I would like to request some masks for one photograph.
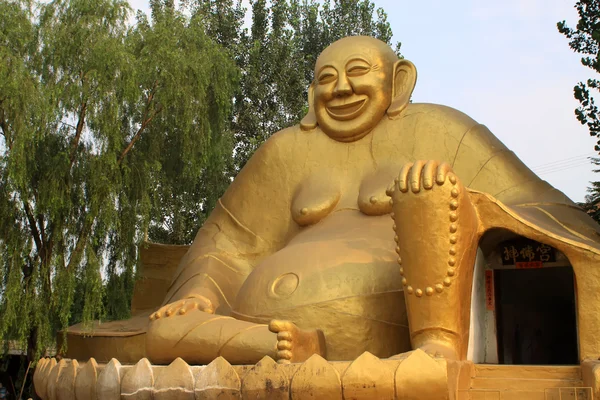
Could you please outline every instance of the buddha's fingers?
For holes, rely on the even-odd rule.
[[[401,192],[405,193],[408,191],[409,185],[409,173],[413,164],[414,163],[407,163],[402,167],[398,176],[398,188]]]
[[[432,189],[434,180],[434,175],[436,174],[438,167],[438,162],[433,160],[429,160],[425,165],[422,172],[423,186],[424,189],[428,190]]]
[[[184,315],[192,310],[197,310],[214,315],[215,309],[210,300],[203,296],[198,295],[194,295],[187,298],[173,302],[162,307],[150,316],[150,321],[165,317],[171,317],[177,315]]]
[[[413,193],[417,193],[420,192],[421,186],[421,175],[423,171],[423,168],[426,162],[422,160],[419,160],[414,163],[412,167],[411,166],[409,181],[410,179],[410,186]]]
[[[179,306],[184,304],[183,300],[180,300],[173,303],[165,305],[158,310],[152,314],[149,317],[151,321],[165,317],[169,317],[175,313],[174,308],[175,306]]]
[[[451,171],[452,173],[452,169],[451,167],[448,163],[444,162],[438,166],[437,171],[436,183],[439,185],[443,185],[446,180],[446,178]]]
[[[168,318],[169,317],[176,314],[182,309],[186,307],[186,303],[185,300],[181,300],[166,306],[167,308],[165,314]]]
[[[199,309],[198,303],[194,302],[188,302],[186,301],[178,310],[178,315],[183,315],[192,310],[196,310]],[[207,312],[204,308],[199,310],[202,311]]]

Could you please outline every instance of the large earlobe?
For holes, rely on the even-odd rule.
[[[308,93],[308,112],[300,122],[300,126],[302,130],[306,131],[315,129],[317,126],[317,122],[316,115],[314,109],[314,82],[309,86]]]
[[[387,111],[388,116],[392,118],[397,116],[406,108],[410,101],[417,79],[417,73],[416,68],[412,62],[403,59],[396,62],[393,69],[392,98],[391,104]]]

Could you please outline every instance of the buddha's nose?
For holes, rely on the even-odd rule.
[[[346,76],[344,75],[340,75],[339,77],[333,93],[336,96],[346,96],[352,94],[353,90]]]

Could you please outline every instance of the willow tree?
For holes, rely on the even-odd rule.
[[[140,14],[134,26],[128,25],[130,8],[124,0],[58,0],[33,6],[30,1],[0,1],[0,134],[0,335],[0,341],[17,340],[27,349],[30,361],[54,342],[56,331],[67,327],[72,320],[127,316],[138,246],[148,229],[173,234],[175,239],[197,224],[227,182],[226,170],[231,162],[232,142],[228,127],[237,72],[234,62],[206,35],[201,22],[176,10],[171,1],[152,1],[152,19]]]
[[[192,14],[201,16],[211,35],[231,51],[242,73],[240,86],[235,99],[232,123],[235,139],[235,171],[239,170],[259,146],[272,134],[281,129],[299,122],[306,110],[307,89],[313,78],[313,70],[316,59],[323,49],[336,40],[346,36],[359,35],[373,36],[391,45],[392,31],[383,8],[376,9],[374,3],[368,0],[250,0],[251,8],[248,12],[251,21],[249,29],[243,28],[245,13],[239,0],[234,4],[234,0],[186,0]],[[399,54],[400,43],[395,46]]]

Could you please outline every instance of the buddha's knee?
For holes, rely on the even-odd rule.
[[[464,311],[469,309],[473,269],[479,235],[477,214],[468,192],[447,163],[417,161],[402,168],[398,178],[388,192],[392,199],[395,238],[397,245],[398,260],[409,318],[409,328],[413,347],[428,349],[446,348],[445,354],[455,354],[462,359],[468,337],[468,318],[464,318]]]
[[[398,245],[396,249],[399,256],[400,270],[406,292],[410,294],[432,296],[435,292],[440,293],[452,285],[458,274],[471,275],[478,238],[478,221],[476,211],[464,186],[446,163],[418,161],[404,166],[394,184],[387,192],[392,197],[395,239]]]

